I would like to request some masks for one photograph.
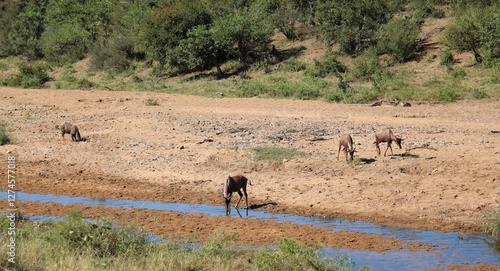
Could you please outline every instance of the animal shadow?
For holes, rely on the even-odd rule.
[[[370,164],[376,162],[376,160],[372,158],[360,158],[360,161],[366,164]]]
[[[270,203],[258,204],[254,204],[248,207],[252,210],[259,209],[268,205],[278,206],[277,205],[279,204],[272,202]]]

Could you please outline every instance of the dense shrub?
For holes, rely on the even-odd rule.
[[[259,251],[255,262],[256,270],[338,270],[350,270],[355,263],[344,255],[340,255],[335,259],[324,260],[322,255],[313,247],[299,244],[294,239],[284,237],[278,240],[277,249],[273,250],[266,248]],[[364,267],[359,270],[368,270]]]
[[[356,58],[353,62],[353,66],[350,72],[355,79],[362,81],[367,81],[379,84],[381,84],[381,81],[392,76],[390,72],[387,68],[383,67],[379,59],[379,58],[373,50],[368,49],[360,56]]]
[[[90,61],[90,65],[91,69],[96,70],[115,70],[118,72],[122,72],[129,69],[131,63],[134,56],[134,46],[132,40],[125,37],[118,37],[114,39],[107,42],[103,42],[103,45],[98,45],[93,48],[92,53],[92,57]]]
[[[25,88],[38,88],[43,87],[45,83],[51,80],[51,78],[48,74],[47,71],[52,69],[48,64],[39,62],[32,64],[22,62],[17,64],[19,72],[16,76],[12,78],[6,79],[2,82],[3,85],[14,86],[19,86]]]
[[[319,59],[314,59],[314,65],[308,68],[304,71],[304,75],[323,78],[329,75],[339,75],[347,71],[347,66],[338,60],[334,54],[328,53],[323,58]]]
[[[428,97],[431,101],[448,102],[454,102],[460,99],[461,97],[459,90],[455,88],[449,87],[444,87],[428,93]]]
[[[8,36],[11,53],[14,55],[21,55],[26,57],[31,60],[43,57],[41,46],[40,38],[45,29],[45,20],[42,8],[37,6],[34,4],[29,4],[24,11],[19,14],[14,22],[13,22]]]
[[[416,41],[423,20],[413,17],[397,17],[392,20],[386,25],[382,27],[382,37],[378,45],[382,53],[387,53],[393,57],[398,62],[405,62],[414,58],[417,53],[421,48],[421,44]]]
[[[378,0],[365,0],[359,1],[342,0],[338,1],[327,1],[319,5],[316,14],[317,28],[326,41],[339,43],[341,52],[349,55],[359,53],[369,46],[372,42],[380,26],[388,21],[391,15],[392,9],[388,7],[386,1]]]
[[[73,63],[85,57],[91,44],[90,33],[78,25],[76,25],[65,23],[54,25],[43,34],[41,38],[42,44],[42,49],[46,59],[52,63],[59,65],[63,65],[67,63]]]
[[[500,5],[485,7],[481,6],[468,8],[459,16],[455,20],[447,29],[445,35],[446,44],[451,48],[461,51],[468,51],[473,53],[477,62],[480,63],[483,61],[483,51],[488,51],[490,60],[500,57]]]
[[[9,144],[11,140],[6,131],[6,125],[4,123],[0,123],[0,146],[2,145]]]
[[[284,63],[280,66],[280,70],[292,72],[297,72],[305,70],[307,67],[307,63],[304,62],[295,58],[291,58],[289,59],[282,62]]]
[[[447,49],[448,50],[444,50],[439,53],[439,60],[441,65],[446,65],[444,66],[451,67],[454,63],[455,61],[452,53],[451,50]]]
[[[62,240],[55,240],[68,244],[70,248],[79,250],[82,249],[88,249],[94,255],[98,257],[104,257],[113,255],[117,255],[135,250],[140,251],[147,245],[147,235],[132,227],[124,228],[113,227],[111,222],[105,221],[94,223],[86,223],[76,210],[67,215],[59,226],[59,232],[58,237]]]

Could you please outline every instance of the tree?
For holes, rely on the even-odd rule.
[[[153,58],[160,61],[161,66],[168,65],[176,65],[174,61],[168,59],[168,55],[174,55],[178,52],[173,52],[178,45],[180,41],[188,37],[188,31],[200,25],[207,25],[211,23],[211,17],[208,9],[202,1],[174,0],[166,0],[157,2],[153,10],[153,12],[146,14],[140,34],[143,41],[150,52]]]
[[[230,46],[229,41],[217,37],[212,29],[209,29],[207,26],[201,25],[194,28],[188,32],[188,37],[180,41],[178,46],[174,50],[170,51],[169,61],[172,65],[177,67],[184,71],[193,70],[200,67],[206,67],[212,65],[216,67],[219,75],[223,74],[222,70],[220,66],[221,61],[225,60]]]
[[[395,18],[382,27],[382,37],[378,44],[378,48],[383,52],[391,55],[399,62],[404,62],[409,60],[414,57],[416,53],[420,50],[421,46],[416,40],[422,24],[423,20],[411,16],[407,17],[403,17]]]
[[[206,68],[214,66],[217,68],[219,75],[223,73],[220,67],[222,62],[232,57],[237,57],[242,64],[248,63],[251,54],[257,54],[267,51],[271,35],[273,31],[246,11],[238,11],[240,12],[221,14],[215,16],[213,23],[206,25],[199,25],[194,27],[187,32],[186,38],[179,40],[177,45],[166,52],[166,61],[170,66],[178,68],[182,71],[187,71],[202,67]]]
[[[481,63],[483,60],[483,55],[486,50],[488,53],[489,57],[500,58],[500,7],[496,6],[473,6],[464,11],[464,13],[457,17],[453,23],[446,29],[445,38],[446,43],[450,48],[461,51],[469,51],[474,54],[476,62]]]
[[[11,42],[9,38],[9,33],[13,32],[12,28],[14,24],[17,20],[18,15],[22,12],[22,8],[26,6],[18,1],[9,0],[11,1],[0,1],[0,25],[3,27],[0,27],[0,57],[4,57],[14,54]]]
[[[44,12],[44,8],[30,3],[18,16],[16,21],[13,24],[11,30],[8,35],[13,55],[23,55],[31,59],[37,59],[43,56],[39,39],[44,31],[45,29]]]
[[[248,57],[250,53],[264,52],[268,50],[268,46],[270,43],[270,38],[272,35],[272,29],[264,24],[258,17],[245,10],[237,13],[233,13],[225,14],[217,18],[212,25],[213,30],[216,36],[221,42],[225,44],[229,43],[235,46],[237,51],[236,53],[240,63],[244,64],[248,62]]]
[[[350,55],[358,53],[365,49],[373,39],[378,30],[381,25],[386,23],[390,16],[391,9],[386,5],[386,1],[380,0],[362,0],[358,1],[346,0],[331,0],[319,5],[316,14],[316,20],[318,24],[318,31],[324,37],[326,41],[330,43],[334,42],[339,43],[341,52]]]

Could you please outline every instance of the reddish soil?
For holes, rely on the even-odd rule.
[[[16,191],[105,198],[132,199],[223,205],[221,191],[223,182],[228,175],[244,174],[254,185],[248,187],[249,202],[252,209],[304,215],[358,219],[384,225],[439,231],[476,232],[486,213],[498,209],[500,164],[500,104],[497,100],[467,101],[444,105],[416,105],[405,107],[331,104],[326,102],[262,99],[216,99],[158,93],[39,89],[17,89],[0,87],[0,118],[8,122],[8,130],[15,143],[0,147],[3,156],[16,155]],[[196,230],[202,237],[219,228],[238,231],[240,243],[259,245],[273,243],[278,236],[292,236],[301,241],[309,239],[324,245],[379,251],[402,248],[413,249],[433,249],[423,244],[409,244],[365,234],[325,233],[325,229],[264,221],[217,217],[142,210],[117,210],[81,206],[85,215],[97,214],[112,218],[123,212],[122,222],[130,218],[156,233],[179,238]],[[376,156],[373,129],[388,127],[405,138],[402,150],[393,145],[394,156]],[[272,146],[297,149],[305,154],[281,161],[255,161],[249,147]],[[342,154],[337,162],[338,138],[341,133],[350,133],[355,141],[357,163],[347,164]],[[59,205],[24,203],[20,202],[21,213],[32,214],[50,213],[63,215],[70,208]],[[67,121],[77,124],[86,142],[72,142],[68,134],[63,141],[55,125]],[[147,99],[157,100],[160,106],[146,106]],[[7,180],[6,170],[0,170],[0,179]],[[8,183],[4,180],[0,187],[5,190]],[[31,119],[22,118],[29,112]]]

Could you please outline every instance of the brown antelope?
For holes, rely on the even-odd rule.
[[[230,202],[234,192],[238,192],[240,198],[237,203],[235,207],[237,209],[240,202],[243,196],[242,192],[239,190],[243,190],[245,197],[247,213],[248,213],[248,198],[246,190],[247,182],[252,185],[250,181],[245,177],[241,175],[237,175],[232,177],[229,175],[224,184],[223,192],[223,196],[225,200],[226,210],[226,215],[230,214]]]
[[[344,147],[344,152],[346,160],[346,162],[348,162],[348,158],[347,154],[349,153],[349,160],[353,161],[353,155],[355,151],[355,149],[353,145],[353,141],[351,136],[348,134],[342,134],[339,141],[339,147],[338,151],[337,160],[339,160],[339,156],[341,148]]]
[[[63,141],[64,139],[64,135],[66,134],[70,134],[72,138],[72,141],[76,141],[77,142],[82,140],[77,126],[72,124],[68,122],[64,122],[64,123],[60,125],[62,126],[56,125],[56,129],[60,129]]]
[[[376,147],[378,155],[380,156],[381,151],[380,150],[379,143],[383,142],[387,142],[387,147],[384,153],[384,156],[386,156],[387,151],[390,147],[391,151],[391,156],[393,156],[393,151],[391,145],[392,142],[395,142],[400,149],[402,148],[401,145],[401,141],[402,143],[403,139],[396,137],[390,129],[386,128],[382,129],[375,132],[376,143]]]

